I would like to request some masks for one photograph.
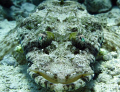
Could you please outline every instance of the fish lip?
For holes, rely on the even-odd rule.
[[[35,73],[39,76],[41,76],[45,79],[51,82],[51,83],[58,84],[56,83],[65,84],[69,84],[74,82],[78,80],[79,79],[84,78],[82,77],[88,76],[94,74],[93,70],[91,73],[85,73],[87,74],[84,73],[82,74],[74,72],[75,73],[67,74],[66,76],[62,76],[65,78],[61,78],[61,76],[59,76],[56,74],[50,73],[48,70],[47,72],[43,70],[38,69],[40,70],[35,70],[29,69],[29,71],[34,73],[35,75]]]
[[[52,89],[50,90],[55,90],[55,92],[58,91],[59,92],[59,90],[66,91],[71,91],[76,90],[80,88],[85,86],[85,81],[80,78],[77,80],[73,82],[67,84],[57,83],[53,83],[49,81],[42,76],[38,75],[40,76],[35,77],[35,81],[37,84],[42,86],[43,87]],[[31,77],[32,75],[32,74],[36,73],[32,71],[33,72],[30,72]],[[60,89],[56,88],[59,86],[60,86]],[[90,74],[89,76],[91,76]]]

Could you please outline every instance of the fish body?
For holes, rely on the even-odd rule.
[[[61,5],[61,1],[49,1],[49,0],[42,3],[37,7],[36,11],[19,23],[17,27],[9,32],[5,37],[5,38],[1,43],[0,47],[1,51],[0,55],[0,59],[2,59],[4,55],[8,54],[8,53],[13,55],[17,60],[23,62],[27,60],[29,67],[27,71],[37,84],[54,91],[57,92],[63,92],[73,91],[83,87],[92,79],[94,75],[94,71],[91,66],[95,63],[95,58],[97,55],[101,46],[102,46],[103,38],[104,38],[103,31],[101,24],[97,18],[96,18],[92,15],[88,14],[85,8],[79,3],[75,1],[65,1]],[[19,46],[19,43],[22,48],[22,52],[19,52],[15,51],[16,46]]]

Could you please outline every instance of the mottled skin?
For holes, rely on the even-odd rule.
[[[91,67],[94,62],[95,62],[95,58],[101,46],[103,39],[103,34],[101,24],[98,19],[94,18],[94,16],[88,14],[81,4],[78,3],[73,1],[67,1],[61,4],[60,1],[56,1],[50,2],[49,0],[45,2],[44,2],[38,6],[35,13],[31,14],[30,16],[26,18],[14,29],[10,31],[9,35],[7,35],[5,39],[13,39],[10,41],[5,40],[1,43],[3,44],[7,44],[5,45],[6,47],[9,43],[13,45],[10,46],[11,50],[12,51],[6,50],[2,50],[3,48],[1,45],[0,48],[1,49],[3,54],[0,54],[0,58],[2,58],[6,53],[7,55],[10,51],[14,56],[18,55],[22,55],[17,57],[16,58],[16,59],[20,59],[20,57],[25,55],[29,65],[28,72],[30,75],[35,81],[35,82],[43,87],[50,88],[50,90],[54,90],[55,92],[72,91],[80,88],[85,86],[86,83],[90,80],[91,80],[94,75],[94,72]],[[13,51],[14,49],[19,43],[20,43],[24,52],[24,54]]]

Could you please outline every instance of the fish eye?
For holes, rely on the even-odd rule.
[[[54,34],[52,32],[46,31],[47,32],[39,33],[36,38],[36,35],[33,33],[29,34],[29,36],[27,35],[26,34],[23,40],[21,36],[21,45],[25,53],[27,53],[33,50],[38,49],[42,49],[50,45],[52,41],[54,38]]]
[[[85,43],[86,45],[85,38],[82,34],[78,34],[77,32],[74,32],[70,34],[69,38],[72,42],[73,45],[77,48],[81,50],[85,49]]]
[[[46,31],[48,32],[40,33],[38,36],[38,47],[40,48],[44,48],[51,44],[51,43],[54,38],[54,34],[52,32]]]
[[[88,37],[84,34],[85,35],[75,32],[74,32],[70,34],[69,39],[71,42],[72,40],[72,45],[76,47],[76,48],[80,50],[84,50],[88,49],[92,54],[97,55],[95,54],[99,51],[100,45],[101,42],[100,42],[96,40],[92,40],[92,38],[99,39],[101,37],[98,37],[96,38],[95,35],[91,35],[94,37],[88,36]]]

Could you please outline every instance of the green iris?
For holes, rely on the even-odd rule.
[[[83,42],[86,40],[83,38],[80,40]]]
[[[43,39],[41,38],[43,37],[39,37],[39,40]]]

